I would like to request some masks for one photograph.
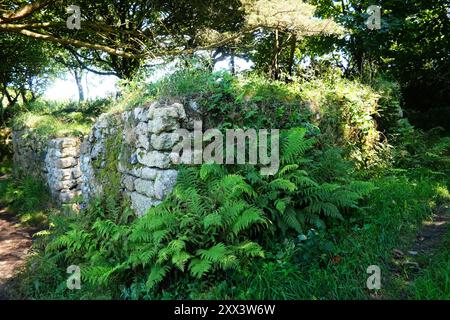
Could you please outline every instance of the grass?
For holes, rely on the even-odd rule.
[[[437,254],[433,256],[427,268],[421,271],[420,275],[414,281],[410,289],[410,294],[414,299],[427,300],[450,300],[450,228],[448,229],[445,241]]]
[[[90,131],[91,124],[85,123],[67,122],[56,117],[51,115],[37,115],[31,112],[22,114],[17,118],[15,124],[15,128],[24,127],[32,130],[38,135],[42,137],[62,137],[70,135],[81,136],[86,134]]]
[[[384,298],[395,284],[390,283],[390,266],[394,249],[411,242],[420,227],[422,220],[430,216],[435,197],[435,183],[424,180],[418,182],[396,177],[385,177],[375,182],[379,189],[368,198],[368,207],[363,215],[349,224],[332,228],[322,237],[318,237],[312,247],[301,246],[288,242],[273,252],[275,257],[257,266],[252,273],[241,278],[242,284],[234,283],[236,296],[230,298],[259,299],[370,299],[375,297]],[[443,252],[423,275],[415,282],[413,298],[419,299],[430,298],[448,298],[448,263],[449,255],[448,251]],[[381,268],[382,278],[382,288],[377,291],[370,291],[366,288],[367,268],[371,265],[377,265]],[[294,257],[308,252],[313,249],[313,259],[300,263]],[[330,245],[330,250],[323,250],[320,242]],[[213,297],[221,292],[214,292],[219,288],[213,288],[211,293]]]
[[[36,178],[30,176],[19,179],[15,179],[10,174],[6,178],[0,179],[0,204],[15,214],[19,220],[21,225],[42,229],[47,227],[49,210],[51,209],[50,197],[44,182]],[[9,173],[11,172],[10,163],[6,163],[0,164],[0,172]]]
[[[82,136],[87,134],[98,116],[107,109],[110,102],[109,100],[96,100],[78,104],[72,103],[58,103],[47,101],[38,101],[25,107],[13,118],[12,127],[15,129],[29,128],[39,136],[44,138],[57,137],[61,137],[70,135],[75,136]]]

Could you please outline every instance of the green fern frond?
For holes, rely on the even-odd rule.
[[[281,163],[285,164],[286,163],[296,163],[296,159],[301,158],[306,151],[311,148],[314,142],[314,139],[305,139],[306,129],[304,128],[293,128],[288,131],[282,140],[281,147]]]
[[[298,164],[288,164],[284,166],[280,169],[277,175],[281,177],[288,173],[296,170],[300,167],[299,166]]]
[[[204,217],[203,222],[204,228],[207,229],[213,226],[218,227],[222,226],[222,216],[218,213],[217,212],[208,215]]]
[[[216,179],[224,176],[225,172],[224,167],[218,164],[203,164],[200,169],[199,173],[200,177],[200,179],[204,180],[204,181],[210,178],[214,178]]]
[[[266,221],[263,214],[261,210],[254,207],[249,207],[251,208],[246,209],[236,220],[232,228],[233,234],[238,235],[241,231],[246,229],[255,224],[264,224],[267,222]]]
[[[289,208],[281,217],[283,221],[288,227],[293,229],[298,233],[302,233],[302,227],[297,217],[297,214],[293,208]]]
[[[212,265],[212,262],[208,260],[198,259],[193,259],[189,265],[189,269],[192,275],[198,278],[200,278],[211,269]]]
[[[255,242],[251,241],[245,241],[236,247],[239,252],[244,256],[249,257],[264,257],[264,251],[260,245]]]
[[[147,280],[146,285],[148,288],[152,288],[157,284],[162,281],[167,273],[169,272],[170,268],[169,266],[165,265],[164,266],[156,264],[151,268],[150,273]]]
[[[226,254],[228,250],[227,250],[226,246],[222,243],[219,243],[206,250],[205,249],[201,249],[197,250],[196,254],[200,256],[203,260],[207,260],[213,262],[220,262],[220,261]]]
[[[185,267],[185,265],[189,260],[189,259],[193,256],[185,251],[180,251],[182,252],[178,252],[172,256],[172,262],[176,267],[182,271],[184,271]]]
[[[269,183],[269,188],[273,190],[277,190],[284,191],[293,192],[297,190],[297,186],[289,180],[281,178],[279,178],[274,180]]]

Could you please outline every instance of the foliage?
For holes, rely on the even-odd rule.
[[[342,146],[347,155],[358,163],[360,168],[382,167],[387,165],[390,159],[389,148],[385,136],[394,129],[400,116],[398,88],[395,83],[382,78],[375,79],[372,86],[366,85],[356,80],[351,81],[339,76],[334,68],[319,76],[313,76],[286,83],[279,81],[272,81],[255,74],[250,74],[243,77],[235,77],[226,72],[212,72],[199,61],[192,66],[179,69],[170,75],[153,83],[145,84],[140,77],[129,83],[120,104],[126,104],[130,108],[147,103],[152,100],[178,101],[202,119],[204,128],[272,128],[287,129],[300,126],[307,127],[310,134],[320,134],[320,144],[328,146]]]
[[[427,132],[416,129],[405,119],[399,122],[399,126],[392,134],[392,142],[395,146],[393,153],[393,158],[395,166],[399,168],[408,169],[415,168],[410,174],[425,174],[444,177],[449,175],[449,170],[450,138],[441,136],[442,132],[442,128],[436,128]]]
[[[106,109],[110,102],[107,100],[99,99],[78,104],[72,103],[58,103],[47,101],[36,101],[25,106],[16,108],[16,114],[11,124],[14,129],[19,129],[26,128],[30,129],[39,136],[44,137],[58,137],[70,135],[83,135],[88,133],[96,118]]]
[[[100,113],[148,105],[149,101],[182,102],[191,117],[203,119],[204,128],[281,129],[280,169],[273,176],[260,175],[261,166],[227,166],[211,164],[181,168],[174,192],[142,217],[136,218],[120,185],[119,161],[126,160],[121,127],[110,131],[102,157],[94,161],[95,175],[101,185],[98,195],[79,210],[53,210],[43,182],[30,177],[12,181],[9,167],[0,166],[0,203],[18,214],[23,223],[43,227],[50,212],[49,229],[36,234],[33,253],[22,275],[21,293],[25,298],[78,299],[199,299],[367,299],[405,296],[412,299],[449,299],[448,240],[430,260],[404,293],[399,293],[391,273],[392,250],[412,241],[422,221],[449,201],[450,141],[439,127],[425,132],[414,128],[410,123],[423,123],[435,116],[446,127],[445,114],[440,112],[415,115],[411,110],[448,110],[449,78],[448,0],[377,1],[291,0],[175,1],[79,0],[83,18],[81,30],[66,29],[68,0],[60,2],[15,0],[0,4],[0,123],[0,140],[9,143],[11,129],[28,128],[41,138],[86,134]],[[97,100],[79,104],[50,102],[38,99],[49,78],[58,71],[57,62],[72,70],[81,90],[81,71],[115,75],[123,80],[119,101]],[[368,265],[379,265],[384,275],[381,291],[369,292],[366,287]],[[80,265],[82,273],[82,290],[69,291],[66,287],[68,265]],[[375,4],[382,5],[381,30],[369,30],[366,25],[368,6]],[[239,57],[253,63],[253,71],[236,76]],[[218,61],[229,62],[231,73],[214,71]],[[1,146],[1,161],[9,156],[9,147]],[[65,47],[49,46],[50,41]]]
[[[199,288],[192,285],[200,278],[199,287],[204,281],[221,282],[224,274],[249,273],[257,257],[264,258],[264,246],[269,243],[264,231],[268,226],[276,239],[284,234],[299,233],[305,226],[313,224],[324,226],[321,219],[344,218],[339,210],[357,209],[358,201],[371,189],[369,185],[354,182],[345,185],[315,182],[300,166],[308,162],[304,155],[314,141],[305,139],[305,129],[293,129],[286,132],[282,145],[281,169],[279,174],[265,179],[249,168],[239,167],[234,169],[213,164],[183,169],[179,174],[177,185],[172,195],[161,204],[151,209],[145,216],[130,223],[132,213],[125,202],[120,201],[120,193],[114,191],[114,180],[101,180],[111,191],[104,190],[105,198],[94,200],[87,209],[79,214],[52,218],[54,227],[44,241],[45,251],[35,259],[44,269],[49,261],[63,270],[65,264],[80,264],[87,287],[81,290],[80,295],[99,293],[118,298],[119,293],[127,297],[160,297],[161,291],[169,294],[181,276],[190,284],[190,288],[178,288],[178,294],[184,296],[194,294]],[[113,169],[105,167],[101,171],[113,174]]]
[[[430,263],[425,270],[423,270],[413,284],[410,293],[414,299],[421,300],[450,300],[450,271],[448,267],[450,264],[450,253],[448,249],[450,242],[450,232],[447,232],[445,241],[440,249],[440,251],[433,256]]]
[[[297,233],[305,232],[305,226],[313,226],[317,228],[324,228],[327,222],[331,222],[335,220],[344,220],[344,215],[358,209],[358,202],[371,191],[372,187],[370,183],[353,180],[347,181],[319,182],[307,172],[312,168],[308,164],[311,160],[304,154],[313,146],[314,140],[305,138],[306,129],[291,129],[286,133],[281,142],[281,155],[280,160],[281,166],[279,170],[273,177],[267,178],[258,177],[253,169],[249,169],[247,176],[254,184],[259,195],[257,204],[267,213],[270,220],[275,223],[272,233],[284,235],[290,228]],[[339,160],[335,156],[334,160]]]
[[[311,52],[313,57],[315,53],[332,52],[345,52],[344,56],[349,63],[341,67],[347,75],[356,75],[370,79],[376,74],[381,72],[394,77],[400,84],[403,97],[407,109],[421,110],[425,115],[430,109],[448,107],[449,87],[449,44],[448,1],[444,0],[429,1],[413,0],[405,2],[389,0],[381,1],[354,0],[344,1],[317,0],[308,1],[317,6],[317,15],[323,18],[332,18],[350,30],[348,36],[341,38],[331,37],[318,39],[320,50]],[[366,11],[370,5],[381,5],[381,30],[369,30],[365,23],[369,16]],[[447,123],[442,119],[439,125],[447,127]]]
[[[375,264],[379,266],[384,274],[388,273],[392,251],[402,243],[410,242],[414,238],[423,218],[428,216],[434,193],[435,182],[428,180],[417,181],[392,176],[372,181],[378,188],[372,191],[366,200],[367,206],[363,213],[325,231],[311,230],[295,238],[289,238],[283,242],[274,242],[272,248],[266,250],[266,259],[257,263],[251,273],[233,278],[227,285],[227,292],[236,294],[227,298],[234,299],[306,299],[310,300],[323,299],[371,299],[366,287],[367,267]],[[390,285],[387,278],[383,277],[381,290],[377,295],[383,297]],[[214,297],[221,300],[222,294]],[[235,285],[239,289],[232,290]],[[425,290],[420,291],[426,295]]]
[[[23,38],[19,36],[0,33],[0,41],[2,48],[0,55],[0,61],[2,61],[0,68],[0,124],[3,126],[9,119],[12,115],[10,107],[19,102],[26,103],[34,100],[42,94],[48,83],[50,77],[55,73],[55,69],[51,62],[48,52],[48,46],[35,40]]]
[[[46,227],[48,215],[51,208],[51,203],[49,195],[45,185],[43,181],[37,178],[31,176],[27,176],[20,179],[13,179],[10,175],[3,179],[0,180],[0,205],[9,207],[9,209],[15,212],[18,218],[23,225],[41,228]],[[8,171],[2,166],[0,174],[4,173],[8,174]]]
[[[321,129],[321,142],[330,145],[337,145],[342,146],[351,159],[355,161],[360,168],[368,168],[386,165],[387,156],[389,152],[387,142],[383,137],[383,133],[378,129],[377,118],[382,114],[383,120],[387,110],[390,115],[398,106],[398,100],[385,96],[385,91],[392,91],[390,82],[385,81],[379,83],[377,92],[372,88],[357,81],[352,81],[342,78],[338,75],[332,73],[322,79],[313,77],[301,83],[301,90],[302,98],[308,102],[309,108],[315,117],[313,121]]]

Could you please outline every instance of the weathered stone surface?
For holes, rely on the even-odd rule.
[[[134,185],[135,178],[132,176],[128,175],[124,175],[122,179],[122,182],[125,188],[129,191],[134,191],[135,189],[135,183]]]
[[[48,147],[50,148],[54,148],[59,149],[71,147],[77,147],[79,144],[79,140],[80,139],[67,137],[68,138],[60,138],[54,139],[48,142]]]
[[[177,142],[178,142],[180,138],[179,134],[175,132],[171,133],[165,133],[155,134],[151,135],[151,144],[154,149],[159,150],[166,150],[170,151]]]
[[[137,142],[136,146],[140,148],[145,148],[143,149],[149,150],[150,148],[150,141],[149,137],[144,135],[138,135],[137,138]]]
[[[108,128],[109,124],[108,114],[101,114],[95,124],[95,127],[98,128]]]
[[[171,168],[171,152],[173,147],[178,141],[178,134],[174,132],[178,127],[190,128],[191,124],[186,118],[186,114],[182,105],[176,103],[167,105],[159,102],[154,102],[148,106],[116,114],[104,114],[99,117],[88,136],[83,139],[72,137],[53,139],[49,141],[41,141],[33,137],[33,133],[25,129],[13,132],[14,161],[21,164],[26,173],[37,173],[44,177],[55,200],[61,203],[71,202],[75,196],[82,194],[86,202],[95,195],[101,194],[103,189],[96,176],[106,165],[108,152],[111,147],[116,148],[120,152],[117,169],[120,174],[120,188],[130,195],[132,206],[137,215],[145,214],[149,208],[158,204],[171,192],[176,182],[177,170]],[[115,137],[122,131],[121,139],[113,147],[107,144],[110,137]]]
[[[70,189],[76,187],[77,183],[75,180],[66,180],[64,181],[60,181],[54,184],[54,189],[58,191],[64,189]]]
[[[60,158],[71,157],[78,157],[80,153],[80,152],[79,148],[75,147],[66,147],[68,148],[56,149],[55,152],[55,156]]]
[[[154,195],[154,182],[149,180],[140,179],[136,179],[134,182],[136,191],[140,193],[148,196],[151,197]]]
[[[59,181],[71,179],[72,177],[72,170],[71,168],[67,169],[62,169],[50,168],[48,172],[50,174],[54,177],[55,180],[59,180]]]
[[[147,153],[143,152],[138,152],[137,157],[138,162],[146,166],[151,167],[164,168],[168,168],[170,164],[170,159],[168,155],[168,154],[163,153],[155,151],[151,151]]]
[[[82,174],[81,170],[79,166],[78,166],[74,168],[73,167],[71,174],[72,172],[71,177],[74,179],[80,178]]]
[[[158,134],[164,131],[173,131],[181,127],[180,126],[180,125],[176,118],[166,117],[165,113],[161,113],[161,115],[155,115],[153,120],[148,121],[148,132]]]
[[[153,168],[144,167],[139,175],[140,176],[144,179],[151,180],[155,180],[157,175],[158,171],[157,169]]]
[[[62,168],[60,169],[72,167],[76,165],[78,163],[76,159],[72,157],[68,157],[66,158],[61,158],[55,161],[55,164],[57,168]]]
[[[145,214],[148,210],[150,208],[160,203],[161,201],[153,199],[135,192],[134,192],[130,194],[130,195],[132,206],[138,216],[141,216]]]
[[[154,188],[154,195],[156,199],[161,200],[168,194],[171,192],[176,182],[177,176],[177,171],[175,170],[163,170],[159,172],[155,181]]]
[[[133,110],[134,119],[139,120],[140,120],[141,115],[143,111],[143,109],[139,107],[135,108]]]
[[[81,143],[80,148],[80,154],[87,154],[89,152],[90,144],[89,145],[88,141],[83,141],[83,143]]]
[[[99,158],[102,153],[104,153],[104,145],[100,143],[97,143],[93,145],[92,149],[91,154],[90,154],[92,158]]]

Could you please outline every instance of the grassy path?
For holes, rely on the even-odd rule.
[[[391,285],[388,291],[387,299],[408,299],[412,298],[421,299],[450,299],[450,246],[450,205],[446,204],[437,208],[430,220],[424,221],[422,226],[413,242],[401,249],[394,250],[394,257],[392,265]]]

